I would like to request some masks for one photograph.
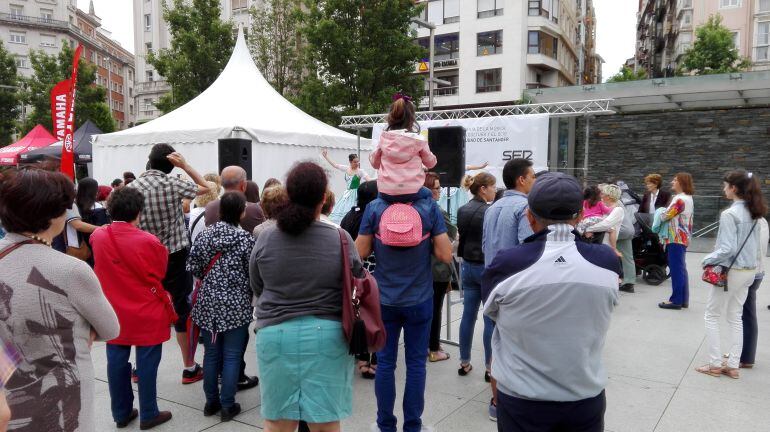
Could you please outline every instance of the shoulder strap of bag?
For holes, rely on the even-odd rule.
[[[346,236],[346,232],[342,229],[338,227],[338,232],[341,241],[342,263],[343,297],[343,302],[352,302],[354,297],[354,292],[355,287],[352,280],[352,275],[350,269],[349,248]]]
[[[24,245],[29,244],[33,244],[37,242],[33,240],[26,240],[21,242],[15,243],[7,247],[1,251],[0,252],[0,260],[2,259],[8,255],[12,252]]]
[[[733,259],[732,260],[728,268],[727,267],[728,272],[731,269],[748,240],[753,232],[757,224],[757,222],[755,221],[750,231],[744,240]]]
[[[204,207],[204,211],[195,219],[190,228],[189,232],[189,236],[191,237],[194,230],[200,220],[204,217],[205,217],[205,209]]]

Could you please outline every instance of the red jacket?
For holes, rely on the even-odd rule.
[[[168,259],[168,251],[155,236],[139,229],[128,223],[115,222],[110,225],[103,226],[94,231],[90,239],[95,263],[94,270],[101,284],[106,297],[113,307],[120,323],[120,335],[107,343],[121,345],[150,346],[166,342],[170,337],[170,321],[162,300],[150,291],[154,286],[160,295],[166,295],[161,282],[165,275]],[[119,254],[109,234],[108,229],[112,229],[117,245],[121,249]],[[122,262],[121,256],[128,262]]]

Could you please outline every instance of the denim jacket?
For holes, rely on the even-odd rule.
[[[746,241],[745,245],[735,261],[732,268],[748,270],[757,269],[759,257],[759,248],[760,226],[756,226],[752,232],[754,222],[743,200],[737,200],[730,207],[722,212],[720,216],[719,227],[716,243],[715,250],[704,258],[702,262],[703,265],[716,265],[729,266],[742,244]]]

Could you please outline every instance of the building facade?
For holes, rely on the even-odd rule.
[[[639,6],[637,30],[637,49],[636,58],[637,66],[646,70],[649,76],[655,78],[673,76],[685,53],[693,44],[695,37],[695,29],[706,22],[710,16],[719,14],[722,18],[722,24],[732,32],[735,45],[741,57],[749,58],[752,63],[751,71],[770,70],[770,0],[639,0]]]
[[[163,114],[154,106],[162,96],[170,91],[170,87],[163,77],[159,75],[152,65],[147,62],[147,53],[162,49],[170,48],[171,37],[167,24],[163,18],[163,0],[133,0],[136,81],[135,86],[135,98],[138,115],[137,122],[142,123],[156,118]],[[250,8],[262,6],[262,0],[220,0],[222,20],[233,22],[234,33],[240,25],[247,31],[251,25],[251,19]]]
[[[107,101],[118,128],[123,129],[132,126],[135,121],[136,112],[133,106],[134,59],[132,54],[111,38],[111,33],[101,27],[101,21],[94,11],[92,3],[88,12],[78,10],[75,0],[0,0],[0,33],[5,47],[16,59],[18,74],[29,78],[33,72],[29,58],[30,50],[41,51],[50,55],[57,55],[65,42],[74,48],[79,43],[84,47],[82,60],[87,61],[97,66],[97,85],[104,87],[107,91]]]
[[[420,19],[436,25],[434,47],[435,53],[433,66],[435,77],[448,83],[434,85],[434,105],[436,109],[443,109],[510,104],[521,99],[523,90],[530,88],[553,87],[597,82],[601,74],[595,63],[602,61],[595,52],[595,21],[591,0],[583,4],[578,0],[427,0]],[[415,26],[419,44],[427,49],[429,45],[429,30]],[[427,77],[426,63],[417,71]],[[428,96],[427,81],[424,96]],[[427,106],[427,101],[423,100],[420,105]]]

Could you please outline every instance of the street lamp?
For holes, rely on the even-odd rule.
[[[436,26],[432,22],[428,22],[418,18],[412,18],[411,21],[421,27],[428,28],[430,32],[429,37],[429,84],[428,88],[429,92],[429,111],[433,111],[433,94],[434,72],[434,53],[435,49],[434,44]]]

